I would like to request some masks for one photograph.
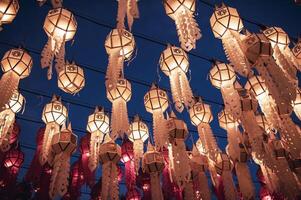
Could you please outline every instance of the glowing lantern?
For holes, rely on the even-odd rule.
[[[144,96],[144,104],[147,112],[152,113],[153,117],[153,133],[156,147],[160,148],[167,147],[168,140],[168,136],[166,131],[164,114],[163,114],[166,110],[168,106],[168,98],[167,93],[153,84],[152,85],[150,89]]]
[[[300,121],[301,119],[301,91],[299,87],[297,90],[297,95],[295,101],[294,100],[293,105],[294,111],[296,115],[299,119]]]
[[[178,34],[179,39],[181,44],[181,47],[187,51],[189,51],[196,48],[196,40],[200,39],[201,37],[201,32],[195,19],[194,18],[194,14],[195,10],[196,0],[164,0],[164,7],[167,15],[172,18],[175,22]]]
[[[221,176],[223,182],[225,199],[237,199],[237,193],[234,182],[233,183],[232,172],[233,165],[227,154],[223,153],[219,153],[217,159],[217,161],[215,165],[216,172]]]
[[[10,169],[10,173],[14,174],[18,173],[18,172],[22,165],[24,161],[24,153],[19,150],[15,149],[14,150],[10,150],[6,155],[5,157],[4,164],[5,167]]]
[[[100,148],[101,144],[108,142],[109,138],[105,136],[109,134],[109,117],[104,113],[104,109],[97,106],[93,114],[89,115],[88,120],[87,127],[87,131],[92,134],[91,135],[90,140],[89,163],[89,167],[91,171],[95,170],[99,162]]]
[[[219,7],[216,7],[214,12],[210,19],[210,24],[215,37],[221,39],[226,54],[228,59],[233,65],[235,71],[244,76],[248,76],[251,72],[250,65],[243,52],[241,43],[240,34],[239,34],[243,28],[243,24],[241,19],[236,9],[223,4]]]
[[[190,163],[192,171],[192,178],[194,182],[194,186],[195,188],[198,192],[196,195],[197,199],[211,200],[211,195],[206,174],[206,170],[208,169],[208,163],[206,163],[206,158],[200,154],[196,147],[194,146],[193,145],[192,153],[190,156]]]
[[[130,82],[123,78],[119,78],[115,87],[114,86],[110,81],[106,80],[107,96],[108,100],[112,103],[111,125],[111,136],[113,140],[119,136],[123,137],[124,135],[128,133],[129,129],[129,122],[127,108],[126,104],[131,98],[132,93],[131,89],[131,85]]]
[[[184,121],[177,119],[175,114],[172,112],[169,119],[168,119],[166,124],[170,143],[168,147],[169,161],[169,169],[174,179],[177,184],[181,189],[185,188],[185,185],[188,184],[191,179],[191,169],[189,163],[189,158],[187,154],[186,149],[185,141],[188,135],[188,131],[187,126]]]
[[[234,120],[230,113],[229,114],[226,110],[222,110],[218,115],[220,127],[221,127],[227,131],[228,144],[227,147],[227,153],[235,163],[234,165],[236,173],[238,180],[240,191],[241,192],[243,197],[247,199],[250,199],[255,197],[255,192],[250,173],[247,163],[248,156],[244,146],[242,143],[243,143],[243,139],[238,127],[239,126],[238,122]]]
[[[293,55],[296,60],[297,63],[294,63],[298,65],[296,66],[299,71],[301,71],[301,40],[299,39],[297,43],[293,48],[292,51]]]
[[[124,29],[113,29],[108,35],[105,41],[105,47],[106,51],[109,56],[109,59],[106,74],[106,79],[111,82],[111,84],[115,87],[116,87],[118,79],[123,76],[123,69],[124,61],[130,60],[135,50],[135,41],[133,36],[131,33]]]
[[[209,123],[213,120],[213,117],[211,111],[210,106],[201,102],[200,98],[199,101],[195,103],[191,109],[189,111],[191,122],[194,126],[197,126],[198,131],[200,139],[201,140],[205,150],[206,154],[211,160],[215,161],[218,151],[219,153],[219,149],[218,147]]]
[[[117,28],[120,29],[124,29],[125,27],[125,18],[127,19],[127,23],[130,31],[132,28],[132,27],[134,19],[140,18],[139,17],[139,13],[138,6],[137,4],[138,0],[118,0],[118,5],[117,24]]]
[[[251,91],[257,99],[259,103],[261,109],[264,114],[267,121],[270,125],[272,129],[276,129],[280,131],[281,139],[286,145],[292,156],[296,158],[300,156],[301,148],[300,149],[301,141],[300,131],[292,120],[290,116],[290,112],[288,111],[286,106],[281,104],[280,105],[276,104],[274,99],[269,95],[269,91],[266,86],[264,81],[259,76],[254,76],[250,78],[245,86],[246,89]],[[247,121],[251,121],[248,118]]]
[[[149,135],[149,131],[147,125],[138,117],[140,116],[135,116],[134,120],[130,125],[130,131],[129,140],[133,142],[134,156],[136,172],[137,174],[140,167],[140,162],[143,156],[144,150],[144,142],[148,139]]]
[[[238,94],[234,85],[234,83],[236,80],[236,76],[234,70],[229,64],[221,63],[215,63],[210,71],[209,76],[212,85],[221,90],[222,95],[225,105],[226,110],[230,112],[235,119],[239,119],[241,113]]]
[[[161,154],[155,150],[153,146],[152,146],[149,142],[147,152],[144,154],[142,162],[142,168],[144,173],[146,173],[150,174],[151,184],[151,195],[153,200],[163,200],[163,196],[160,184],[160,175],[164,168],[164,160],[162,154]]]
[[[45,105],[43,110],[42,117],[43,122],[46,124],[46,128],[44,134],[43,140],[42,149],[40,156],[40,162],[43,166],[46,162],[51,160],[51,145],[52,137],[57,133],[60,131],[60,126],[64,124],[68,115],[66,107],[64,106],[63,105],[60,98],[54,95],[51,102]]]
[[[24,50],[19,48],[17,49],[12,49],[6,52],[4,56],[1,61],[1,66],[2,70],[4,73],[0,81],[0,111],[4,110],[5,108],[5,104],[7,104],[9,100],[18,88],[19,83],[20,79],[26,78],[30,74],[33,63],[31,56]]]
[[[49,190],[49,195],[52,199],[56,197],[57,195],[62,196],[67,193],[69,181],[70,161],[71,154],[75,152],[77,145],[77,137],[72,131],[71,124],[69,124],[67,129],[62,130],[55,134],[52,138],[52,151],[54,155],[52,176],[51,179]]]
[[[19,4],[18,0],[2,0],[0,3],[0,30],[2,30],[1,24],[7,24],[12,23],[12,22],[15,18],[19,10]]]
[[[289,47],[289,45],[290,41],[288,36],[285,31],[281,28],[277,27],[271,27],[263,31],[263,33],[267,38],[270,42],[274,51],[273,52],[273,56],[275,59],[277,64],[281,69],[286,76],[291,82],[297,86],[298,84],[297,71],[296,67],[298,66],[298,63],[292,52]]]
[[[58,75],[58,87],[65,92],[71,94],[75,94],[82,90],[85,85],[85,81],[84,72],[82,68],[78,66],[74,63],[69,63],[67,62],[63,70],[60,71]]]
[[[191,107],[194,102],[193,99],[193,95],[187,78],[185,73],[187,73],[189,66],[188,56],[183,49],[173,46],[168,46],[166,50],[161,53],[160,62],[160,67],[165,75],[169,76],[171,89],[174,103],[177,111],[182,113],[184,106]]]
[[[101,145],[100,156],[100,161],[102,165],[102,180],[101,195],[101,199],[119,199],[118,175],[118,171],[117,164],[121,157],[121,150],[119,146],[112,141]]]
[[[72,40],[76,32],[77,28],[77,23],[75,18],[73,14],[69,11],[65,9],[61,8],[56,8],[49,11],[45,19],[43,28],[46,33],[48,37],[48,41],[45,46],[41,54],[41,64],[42,68],[49,67],[48,72],[48,79],[51,79],[52,75],[52,65],[54,57],[56,62],[55,67],[57,73],[63,70],[65,66],[65,42]]]
[[[273,53],[273,50],[270,43],[263,34],[251,34],[243,40],[244,50],[247,57],[250,62],[256,69],[264,81],[271,95],[274,99],[277,105],[281,105],[287,109],[285,110],[292,110],[291,102],[295,99],[296,95],[296,88],[294,84],[288,79],[272,57]]]
[[[21,111],[24,102],[24,98],[21,93],[19,93],[16,89],[9,101],[6,105],[6,109],[1,112],[0,113],[0,147],[2,151],[6,151],[9,149],[11,141],[11,133],[14,127],[15,118],[15,114]]]

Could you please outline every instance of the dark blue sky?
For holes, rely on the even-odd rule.
[[[78,105],[64,102],[69,111],[69,119],[72,123],[74,129],[85,131],[88,114],[93,112],[92,106],[99,105],[104,106],[107,111],[111,108],[111,103],[106,99],[104,81],[104,74],[95,71],[105,72],[107,64],[107,56],[103,44],[106,36],[109,32],[110,28],[96,24],[77,16],[78,27],[73,46],[67,43],[66,58],[94,70],[85,69],[86,86],[78,95],[72,96],[64,93],[58,89],[56,76],[49,82],[46,77],[47,70],[42,70],[40,66],[40,55],[30,52],[35,62],[30,77],[21,81],[21,92],[26,98],[26,108],[24,113],[21,117],[35,121],[40,122],[43,106],[51,100],[46,97],[32,93],[41,93],[45,96],[50,96],[55,93],[62,96],[62,99],[71,102],[76,102]],[[139,0],[140,19],[134,22],[133,32],[141,37],[135,37],[138,49],[136,58],[125,69],[125,76],[130,79],[140,80],[145,83],[159,82],[160,87],[169,88],[168,78],[162,73],[157,74],[159,55],[166,47],[142,38],[144,36],[163,43],[179,44],[174,22],[165,13],[161,0]],[[19,13],[13,23],[4,26],[4,30],[0,33],[0,57],[11,47],[2,43],[22,45],[27,49],[40,52],[47,41],[47,37],[42,28],[45,16],[51,7],[47,6],[39,7],[34,0],[21,0]],[[234,0],[230,1],[224,1],[227,5],[237,8],[242,17],[269,26],[275,25],[281,27],[291,36],[296,38],[301,32],[300,22],[301,16],[301,6],[296,6],[292,0]],[[116,0],[64,0],[64,7],[73,11],[77,14],[83,16],[99,23],[115,27],[117,4]],[[190,52],[208,58],[215,58],[226,61],[220,40],[214,38],[208,21],[212,13],[212,8],[197,0],[197,8],[198,14],[196,18],[202,31],[203,36],[197,43],[197,49]],[[194,92],[206,99],[222,103],[220,92],[211,85],[207,77],[211,65],[209,62],[195,56],[189,55],[191,74],[191,86]],[[133,97],[128,104],[129,115],[133,116],[137,113],[147,120],[151,120],[151,115],[144,110],[143,97],[150,87],[132,82]],[[20,138],[20,144],[35,147],[35,139],[37,130],[42,124],[18,120],[22,130]],[[222,107],[211,103],[211,107],[214,114],[214,120],[211,125],[216,135],[226,136],[225,132],[218,127],[217,114]],[[25,161],[24,166],[29,166],[34,152],[33,150],[22,148],[25,153]],[[185,111],[181,114],[177,114],[179,118],[183,118],[192,130],[196,130],[189,122],[188,115]],[[260,31],[257,26],[244,21],[245,28],[253,32]],[[216,139],[223,150],[227,141],[221,138]],[[80,137],[85,134],[80,131],[74,131]],[[210,0],[212,4],[222,2],[215,0]],[[194,132],[194,141],[199,136]],[[88,195],[84,195],[82,199],[87,199]],[[23,90],[30,90],[31,94]],[[84,104],[89,106],[82,106],[78,104]],[[24,174],[23,168],[20,175]]]

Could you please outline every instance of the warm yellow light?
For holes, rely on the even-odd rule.
[[[133,142],[138,140],[142,140],[142,142],[144,142],[148,139],[149,135],[149,131],[147,125],[142,121],[138,118],[136,118],[130,125],[130,132],[129,139]]]
[[[85,85],[85,81],[84,72],[82,68],[73,63],[69,64],[70,63],[67,63],[62,71],[59,72],[58,77],[58,87],[62,90],[67,93],[74,94],[78,93]]]
[[[175,14],[181,12],[185,11],[183,10],[188,10],[192,13],[196,12],[195,11],[196,0],[164,0],[164,7],[167,14],[169,16],[173,19],[175,19]]]
[[[283,49],[287,47],[289,47],[288,46],[290,42],[289,38],[287,34],[282,28],[278,27],[270,27],[263,31],[263,33],[268,39],[270,41],[273,48],[274,48],[276,44],[279,48]]]
[[[212,84],[214,86],[217,88],[221,88],[221,87],[229,85],[233,85],[236,79],[236,75],[234,70],[233,67],[228,64],[222,63],[215,63],[209,73],[209,77]]]
[[[12,112],[16,113],[20,112],[23,106],[24,100],[24,99],[23,95],[16,90],[15,91],[9,101],[7,105],[7,106]]]
[[[43,27],[47,35],[52,38],[59,40],[68,41],[72,39],[73,39],[77,29],[77,23],[75,18],[73,14],[69,11],[65,9],[61,8],[57,8],[49,11],[44,22],[44,26]]]
[[[267,87],[264,81],[261,77],[262,76],[254,76],[250,78],[249,78],[245,86],[245,90],[246,89],[251,92],[257,97],[259,97],[268,93],[267,88]]]
[[[233,31],[240,32],[243,28],[243,24],[241,19],[236,9],[231,7],[225,6],[224,4],[220,7],[216,7],[216,8],[213,14],[210,19],[210,24],[215,37],[218,38],[222,38],[227,32],[228,31]]]
[[[87,130],[88,131],[91,133],[96,132],[94,131],[99,131],[105,134],[109,133],[109,117],[105,114],[103,109],[98,107],[94,110],[96,111],[88,117]]]
[[[117,83],[116,87],[112,87],[114,86],[108,82],[106,83],[107,85],[107,98],[112,102],[117,99],[121,98],[125,101],[128,102],[131,98],[132,93],[131,90],[131,86],[130,82],[123,78],[119,78],[117,81]]]
[[[1,0],[0,3],[0,25],[3,24],[7,24],[12,22],[16,16],[18,12],[19,8],[19,4],[18,0]]]
[[[227,130],[229,128],[233,128],[237,126],[238,124],[238,123],[228,111],[224,110],[223,110],[219,113],[218,114],[218,118],[220,127]]]
[[[60,125],[62,125],[65,121],[68,115],[66,107],[62,104],[60,99],[58,97],[54,96],[51,102],[51,103],[46,104],[43,110],[42,119],[46,124],[48,123],[55,122]]]
[[[148,112],[152,113],[155,111],[159,110],[163,112],[167,109],[168,105],[168,98],[167,93],[163,90],[160,89],[153,84],[150,90],[145,94],[144,99],[144,103],[145,107]]]
[[[212,113],[211,112],[210,105],[202,103],[203,102],[196,102],[189,111],[189,115],[190,115],[191,122],[194,126],[198,126],[201,123],[210,123],[213,119]]]

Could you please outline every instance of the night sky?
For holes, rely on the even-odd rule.
[[[26,98],[26,106],[23,114],[18,114],[17,122],[21,125],[20,143],[22,151],[25,152],[25,160],[19,178],[21,180],[33,157],[37,130],[44,124],[41,120],[42,109],[46,103],[50,102],[50,97],[54,94],[60,95],[69,111],[69,120],[72,124],[75,133],[81,138],[85,133],[86,124],[88,115],[92,113],[96,105],[103,106],[107,112],[111,109],[111,104],[106,98],[104,79],[108,58],[104,48],[104,41],[108,33],[115,25],[117,9],[117,0],[64,0],[64,7],[75,13],[78,24],[78,28],[73,42],[66,43],[66,59],[74,61],[85,69],[86,86],[80,93],[74,96],[65,93],[57,87],[56,74],[51,81],[47,81],[47,70],[42,70],[40,64],[40,52],[47,41],[47,37],[42,28],[45,16],[51,7],[47,4],[40,8],[34,0],[20,0],[20,10],[12,24],[4,25],[4,29],[0,34],[0,56],[2,57],[6,51],[15,46],[22,46],[28,50],[34,61],[32,72],[28,78],[21,80],[20,91]],[[152,82],[158,83],[161,88],[169,88],[169,79],[158,68],[159,55],[166,47],[167,43],[179,45],[174,21],[166,15],[161,0],[140,0],[138,4],[140,12],[140,18],[134,22],[133,30],[137,46],[137,55],[125,68],[125,77],[132,82],[132,98],[128,104],[128,112],[131,117],[138,113],[143,119],[150,121],[152,116],[144,110],[143,97]],[[214,134],[220,136],[216,138],[220,148],[224,150],[227,142],[226,133],[218,126],[217,114],[222,108],[222,98],[219,90],[213,87],[208,79],[208,73],[211,66],[210,59],[226,60],[220,39],[214,38],[208,21],[214,9],[201,1],[197,1],[197,20],[202,32],[202,37],[197,43],[197,48],[189,53],[191,76],[190,84],[195,94],[203,97],[211,106],[215,118],[211,124]],[[300,21],[301,17],[301,6],[297,6],[292,0],[234,0],[230,1],[225,0],[226,5],[237,8],[242,18],[268,26],[280,26],[293,38],[297,38],[301,31]],[[176,113],[178,117],[186,121],[195,143],[198,137],[195,127],[191,125],[188,114],[185,110],[182,114]],[[258,32],[260,27],[244,20],[245,28],[252,32]],[[212,4],[223,2],[221,1],[207,0]],[[192,139],[187,139],[187,145],[191,147]],[[252,174],[256,173],[256,166],[252,165]],[[88,199],[89,195],[83,194],[81,199]],[[121,192],[125,193],[125,188],[121,185]],[[72,163],[78,158],[72,157]],[[84,187],[82,191],[89,191]],[[244,83],[244,79],[239,80]],[[253,179],[257,179],[254,174]]]

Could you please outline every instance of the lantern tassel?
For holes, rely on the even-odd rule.
[[[119,0],[118,2],[118,6],[117,21],[117,28],[120,29],[124,29],[124,25],[125,23],[124,21],[126,13],[127,4],[127,0]]]
[[[249,75],[251,71],[250,64],[247,59],[243,51],[241,46],[239,37],[239,33],[228,31],[222,39],[222,42],[225,53],[228,59],[231,63],[232,64],[235,71],[246,78]]]
[[[126,102],[121,98],[117,98],[119,99],[114,100],[112,104],[112,109],[111,126],[111,130],[112,130],[111,134],[112,138],[117,138],[119,134],[119,136],[124,137],[124,134],[127,134],[129,130],[129,122],[127,109]]]
[[[106,80],[108,80],[113,86],[113,88],[115,88],[117,83],[118,78],[122,77],[121,76],[122,68],[123,68],[124,60],[123,56],[119,56],[118,53],[119,52],[115,52],[111,54],[109,54],[109,61],[106,73]]]
[[[57,41],[56,44],[60,44],[56,52],[56,56],[55,61],[56,62],[55,67],[57,74],[65,68],[65,42],[63,41]]]
[[[181,46],[184,50],[189,51],[196,48],[196,40],[200,39],[201,37],[201,32],[195,19],[194,18],[193,14],[185,9],[186,10],[184,10],[176,15],[175,18],[175,22],[177,29],[178,34],[181,45]]]
[[[12,72],[7,72],[3,74],[1,79],[0,82],[0,89],[1,87],[0,94],[0,112],[4,110],[6,108],[5,106],[9,101],[15,91],[18,87],[20,78],[16,73]]]
[[[99,142],[99,132],[96,131],[96,132],[91,133],[90,146],[90,151],[89,162],[88,166],[91,171],[94,171],[96,169],[99,162],[100,143]]]
[[[114,200],[118,200],[119,198],[118,178],[118,170],[116,165],[111,162],[107,162],[102,165],[102,180],[101,195],[101,199],[105,200],[109,199]]]
[[[277,177],[275,173],[271,172],[273,171],[267,167],[263,165],[259,165],[261,166],[261,170],[265,179],[265,182],[268,187],[269,191],[273,193],[273,192],[277,192],[279,190],[279,186],[278,184],[279,182]]]
[[[222,96],[224,100],[225,105],[225,109],[230,113],[231,113],[232,117],[236,120],[240,119],[242,113],[241,110],[241,106],[239,93],[237,91],[234,87],[232,83],[231,85],[225,87],[221,87],[221,90]]]
[[[134,155],[135,169],[136,174],[138,174],[139,171],[141,158],[143,157],[144,149],[144,144],[142,140],[135,140],[133,144],[134,151]]]
[[[15,119],[15,115],[10,109],[6,109],[0,113],[0,147],[2,152],[6,152],[9,148],[10,137],[9,130],[14,127],[13,126]]]
[[[180,80],[179,75],[180,73],[177,71],[172,71],[169,78],[170,79],[170,83],[172,94],[173,101],[175,105],[175,107],[178,112],[182,112],[184,109],[184,107],[182,103],[182,92]]]
[[[160,183],[160,175],[157,171],[156,173],[152,173],[150,174],[151,188],[151,192],[152,200],[163,200],[163,196]]]
[[[301,66],[298,62],[298,61],[294,55],[293,54],[290,48],[285,48],[283,51],[283,53],[285,56],[289,61],[290,62],[291,62],[298,71],[301,71]]]
[[[231,171],[225,170],[223,172],[222,170],[222,175],[221,175],[223,183],[224,189],[225,199],[228,200],[232,200],[237,199],[237,194],[234,182],[233,181]]]
[[[69,159],[70,161],[69,155],[63,152],[55,156],[54,160],[54,164],[52,172],[51,180],[49,188],[49,194],[52,199],[53,199],[58,195],[60,196],[64,196],[66,193],[68,189],[68,180],[69,176],[70,166]]]
[[[184,191],[183,199],[186,200],[191,200],[195,199],[195,195],[193,194],[195,194],[193,190],[193,185],[192,181],[190,181],[186,183],[183,191]]]
[[[166,120],[165,120],[162,112],[160,111],[154,111],[153,116],[153,125],[154,139],[156,147],[160,149],[161,148],[166,147],[167,149],[168,137],[168,136],[165,124],[166,124]]]
[[[205,172],[201,171],[196,174],[194,178],[196,187],[196,190],[199,191],[199,198],[196,199],[209,200],[211,199],[211,193],[208,184],[207,176],[206,176]]]
[[[43,138],[42,149],[40,156],[40,161],[41,165],[44,165],[47,161],[51,160],[51,144],[53,135],[59,131],[59,125],[58,125],[54,122],[46,124],[46,126]]]
[[[183,73],[185,72],[183,72],[179,73],[179,75],[180,85],[182,97],[185,106],[188,108],[192,107],[194,103],[194,98],[193,93],[189,84],[189,82],[187,78],[186,74]]]
[[[250,172],[246,163],[237,162],[235,163],[235,167],[236,175],[238,180],[240,191],[241,192],[244,199],[254,199],[255,197],[255,191]]]

